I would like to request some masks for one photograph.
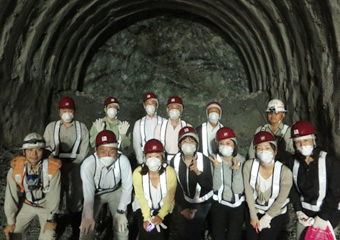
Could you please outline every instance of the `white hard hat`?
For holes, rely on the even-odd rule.
[[[277,99],[273,99],[268,103],[266,111],[267,113],[272,112],[278,113],[279,112],[284,112],[284,113],[288,111],[285,108],[284,104],[281,100]]]
[[[46,143],[44,139],[40,134],[34,132],[29,134],[24,138],[23,144],[21,149],[31,149],[36,148],[40,149],[42,148],[46,148]]]

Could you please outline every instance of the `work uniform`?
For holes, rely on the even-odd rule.
[[[4,209],[8,224],[15,224],[15,230],[11,235],[11,239],[26,239],[27,234],[26,230],[36,215],[39,219],[40,227],[40,232],[39,239],[54,239],[54,232],[47,230],[43,232],[45,225],[47,221],[55,222],[55,215],[57,212],[60,199],[60,189],[61,185],[60,178],[60,172],[59,170],[61,163],[54,159],[43,159],[39,164],[39,170],[35,173],[28,166],[26,159],[22,155],[13,159],[11,163],[11,168],[7,175],[7,182]],[[38,183],[34,189],[29,189],[28,179],[31,179],[33,174],[39,179]]]
[[[121,210],[126,211],[127,205],[131,202],[132,182],[132,174],[129,159],[124,155],[119,155],[116,161],[108,168],[103,165],[99,159],[96,152],[94,154],[85,159],[81,167],[81,175],[84,197],[83,218],[96,219],[104,203],[107,203],[113,219],[113,228],[115,225],[115,215],[117,214],[117,210]],[[114,239],[122,240],[123,239],[128,239],[128,229],[122,232],[114,231]],[[94,231],[86,235],[81,232],[80,239],[93,239],[95,235]]]
[[[204,155],[209,156],[218,152],[218,145],[215,140],[215,138],[217,131],[224,126],[220,123],[218,123],[216,127],[214,127],[208,122],[203,123],[203,124],[196,128],[199,138],[199,147],[198,151],[203,153]]]

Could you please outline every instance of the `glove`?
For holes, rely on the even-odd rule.
[[[16,225],[14,224],[7,224],[5,228],[4,229],[4,233],[6,237],[6,240],[9,240],[10,238],[10,234],[14,232]]]
[[[323,220],[323,219],[318,216],[317,216],[313,219],[315,220],[313,226],[314,228],[318,228],[322,230],[326,230],[326,229],[328,225],[328,221]]]
[[[267,214],[266,214],[260,219],[259,224],[259,231],[261,231],[266,228],[271,228],[270,224],[271,222],[272,217],[271,217]]]
[[[122,135],[126,135],[127,132],[130,126],[130,125],[127,121],[123,121],[119,126],[118,131],[119,129],[119,134]]]
[[[156,225],[156,228],[159,233],[161,231],[160,227],[164,228],[162,229],[167,229],[167,226],[165,224],[161,223],[158,225]]]
[[[308,227],[312,225],[313,225],[314,221],[315,220],[311,217],[308,217],[306,214],[301,211],[297,211],[296,213],[298,220],[303,226]]]
[[[116,212],[115,219],[115,230],[119,232],[121,232],[125,231],[127,227],[128,221],[125,214],[117,213]]]
[[[93,124],[95,127],[98,133],[102,131],[103,129],[104,131],[105,124],[102,119],[98,119],[94,122],[93,123]]]
[[[80,232],[87,234],[93,231],[94,231],[95,225],[95,220],[92,218],[82,218],[82,219],[80,227]]]

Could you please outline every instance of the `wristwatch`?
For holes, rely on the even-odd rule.
[[[117,209],[117,213],[121,214],[125,214],[125,212],[126,211],[122,210]]]

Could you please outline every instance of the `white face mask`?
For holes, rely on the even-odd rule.
[[[180,111],[176,109],[173,109],[169,111],[169,115],[170,119],[175,120],[179,118],[180,116]]]
[[[103,157],[99,158],[99,159],[104,166],[107,167],[111,166],[115,161],[115,158],[107,156],[105,157]]]
[[[274,163],[274,154],[273,152],[264,150],[265,151],[261,151],[257,153],[257,156],[263,165],[266,165]]]
[[[300,153],[306,157],[309,157],[312,153],[314,149],[315,148],[311,145],[305,145],[307,146],[302,146],[296,149],[300,152]]]
[[[73,113],[67,112],[66,112],[62,114],[62,118],[64,121],[68,123],[72,121],[74,116],[73,117]]]
[[[208,116],[209,121],[214,124],[216,124],[218,122],[219,118],[219,114],[215,112],[211,112]]]
[[[155,112],[156,108],[152,105],[147,105],[145,108],[147,114],[149,115],[153,115]]]
[[[153,172],[157,172],[160,169],[161,165],[161,160],[155,157],[151,157],[147,159],[146,162],[147,167],[148,165],[149,170]]]
[[[193,155],[196,150],[196,146],[194,144],[186,143],[187,144],[183,144],[181,148],[182,152],[183,150],[184,155]]]
[[[219,150],[221,154],[225,157],[229,157],[233,155],[232,154],[234,150],[231,146],[227,146],[223,145],[219,147]]]
[[[116,108],[109,108],[108,110],[107,108],[106,114],[107,112],[107,116],[111,119],[113,119],[117,116],[117,112],[118,112]]]

